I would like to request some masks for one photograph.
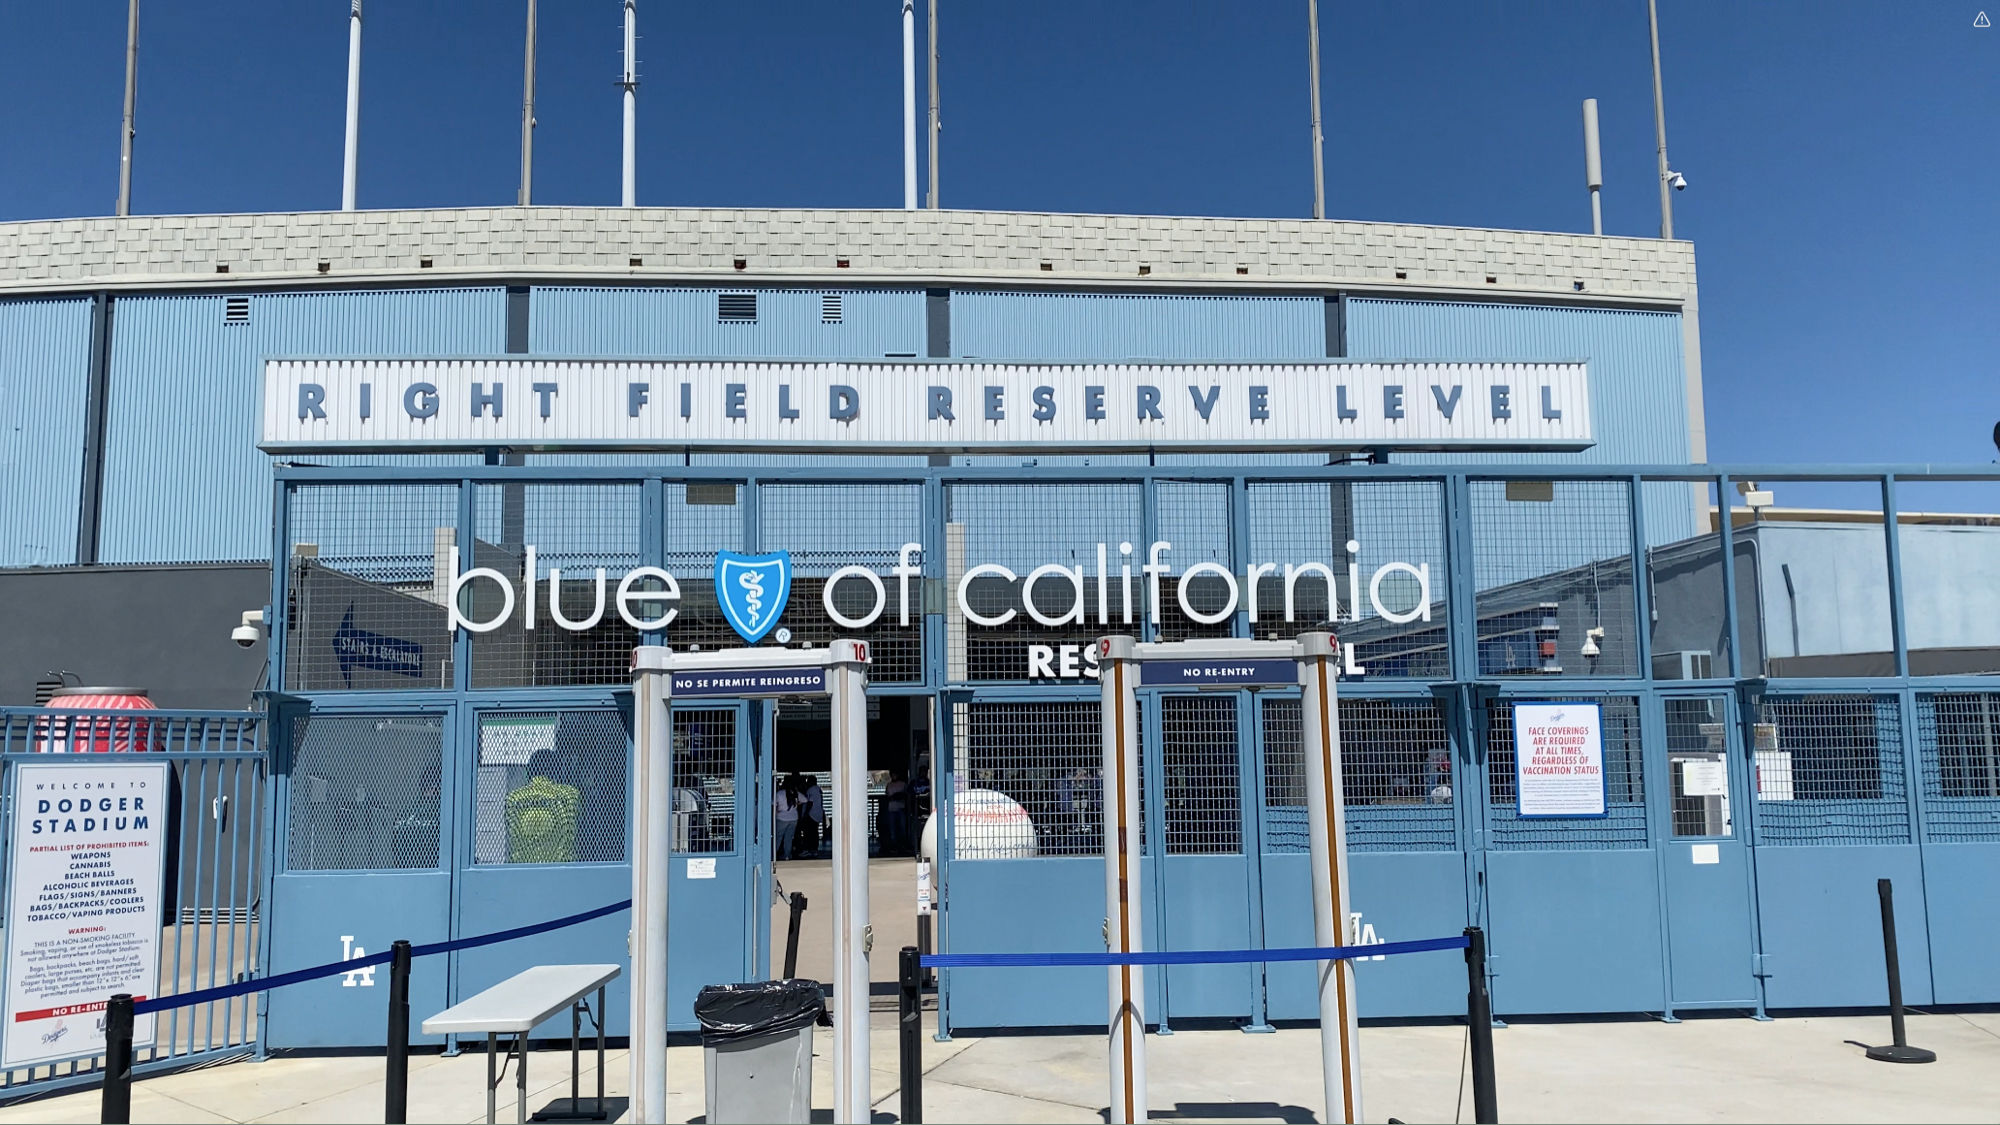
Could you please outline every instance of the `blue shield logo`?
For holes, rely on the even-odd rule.
[[[791,568],[788,551],[751,555],[718,551],[712,579],[720,607],[728,622],[747,643],[755,644],[771,631],[781,616],[788,599],[791,582]]]

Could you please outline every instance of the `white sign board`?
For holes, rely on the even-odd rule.
[[[143,999],[157,995],[169,766],[159,762],[129,765],[24,764],[17,766],[9,854],[4,1044],[0,1046],[0,1066],[8,1069],[104,1053],[105,1002],[115,992]],[[143,1049],[154,1042],[154,1016],[135,1017],[134,1046]]]
[[[1680,761],[1682,777],[1682,794],[1689,797],[1704,796],[1723,796],[1727,794],[1726,764],[1719,760],[1685,759]]]
[[[1284,363],[1089,363],[665,361],[515,359],[272,359],[265,364],[259,446],[268,451],[524,448],[638,450],[682,449],[973,452],[1041,451],[1468,449],[1580,450],[1592,444],[1589,377],[1581,361],[1540,363],[1310,362]]]
[[[1522,817],[1598,817],[1606,814],[1606,795],[1603,765],[1601,708],[1595,703],[1516,703],[1513,708],[1516,758],[1518,815]]]
[[[922,914],[929,914],[933,912],[932,866],[928,860],[919,860],[917,864],[917,913]]]

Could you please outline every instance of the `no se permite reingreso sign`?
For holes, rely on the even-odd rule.
[[[104,1053],[105,1003],[113,993],[130,993],[138,1000],[157,994],[165,832],[167,828],[168,764],[161,762],[129,765],[22,764],[16,767],[5,941],[6,990],[0,1065],[8,1069]],[[134,1018],[134,1047],[153,1044],[154,1016]]]
[[[1601,707],[1595,703],[1516,703],[1513,709],[1517,781],[1517,814],[1522,817],[1600,817],[1606,815],[1606,793],[1603,761]]]

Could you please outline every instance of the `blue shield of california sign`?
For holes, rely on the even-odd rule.
[[[787,602],[791,581],[789,553],[784,551],[755,555],[718,551],[716,558],[713,579],[718,602],[727,621],[748,644],[755,644],[770,632],[780,618]]]

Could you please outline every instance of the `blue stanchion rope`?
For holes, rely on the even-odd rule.
[[[1298,961],[1342,960],[1466,948],[1470,939],[1462,936],[1352,946],[1196,951],[1145,951],[1130,953],[948,953],[922,956],[923,967],[952,968],[989,967],[1050,967],[1256,963]]]
[[[385,950],[365,956],[181,994],[136,1001],[133,1006],[135,1016],[241,996],[390,963],[394,950]],[[628,909],[632,900],[628,899],[588,911],[531,925],[470,937],[411,947],[411,957],[416,958],[519,939],[579,924]]]

